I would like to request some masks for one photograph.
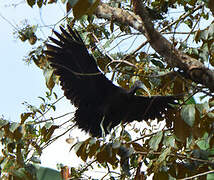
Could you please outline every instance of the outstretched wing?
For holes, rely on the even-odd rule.
[[[70,34],[61,27],[62,35],[54,31],[54,34],[58,37],[60,41],[50,37],[50,40],[58,46],[47,44],[47,49],[48,49],[45,53],[49,56],[48,61],[51,62],[51,66],[55,68],[55,74],[60,76],[60,80],[63,91],[64,90],[66,98],[70,99],[73,104],[77,107],[82,103],[90,105],[102,102],[104,97],[116,89],[117,87],[100,72],[92,55],[89,54],[81,38],[78,33],[74,31],[68,26]]]
[[[56,45],[47,44],[47,51],[44,52],[48,55],[48,60],[51,64],[51,65],[55,70],[55,74],[60,76],[60,83],[64,91],[64,95],[78,108],[75,115],[75,120],[78,126],[82,129],[90,132],[95,124],[100,124],[100,122],[104,113],[104,107],[101,108],[106,98],[113,94],[120,89],[116,86],[101,73],[97,67],[95,60],[92,55],[89,54],[81,38],[77,32],[72,30],[68,25],[69,33],[61,27],[62,35],[54,31],[54,34],[58,37],[59,41],[51,37],[50,36],[50,40]]]
[[[122,88],[116,86],[100,72],[92,55],[89,54],[81,38],[78,33],[74,31],[68,26],[69,33],[61,27],[62,35],[54,31],[59,40],[50,37],[50,40],[56,45],[47,44],[48,51],[44,52],[48,55],[48,59],[52,66],[55,70],[55,74],[60,76],[60,83],[67,99],[69,99],[77,108],[75,115],[75,120],[77,126],[87,132],[91,133],[92,136],[101,136],[102,133],[101,126],[102,121],[104,131],[108,133],[108,128],[112,128],[119,124],[121,121],[126,122],[131,122],[135,120],[139,121],[158,118],[162,116],[162,114],[166,112],[166,109],[170,107],[168,103],[175,104],[174,100],[177,99],[172,96],[162,96],[146,97],[136,96]]]
[[[126,120],[127,122],[131,122],[134,120],[140,121],[144,120],[146,121],[149,119],[161,118],[167,111],[167,110],[172,109],[172,106],[169,104],[178,104],[177,101],[178,97],[174,96],[154,96],[150,97],[138,96],[133,96],[130,104],[129,105],[129,109],[130,109]]]

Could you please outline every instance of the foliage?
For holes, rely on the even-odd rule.
[[[124,88],[128,89],[137,80],[141,80],[145,86],[145,91],[137,91],[138,95],[175,94],[185,94],[175,112],[171,110],[166,115],[171,121],[166,123],[163,117],[155,121],[146,122],[143,129],[142,123],[123,125],[113,130],[109,136],[97,139],[89,138],[83,141],[77,141],[71,148],[85,164],[75,168],[61,167],[64,178],[88,178],[87,171],[91,171],[96,167],[105,169],[106,173],[102,178],[115,179],[146,179],[151,176],[155,179],[175,179],[196,177],[202,179],[213,179],[214,156],[214,138],[213,134],[214,126],[214,101],[212,93],[207,88],[195,83],[184,77],[168,66],[160,55],[152,50],[141,33],[129,26],[117,21],[113,17],[109,20],[101,19],[94,15],[100,1],[80,0],[75,1],[39,0],[27,0],[27,4],[32,7],[42,7],[60,3],[65,4],[68,15],[58,25],[68,24],[75,27],[81,34],[86,44],[97,60],[97,64],[102,71],[111,75],[111,79]],[[52,110],[57,111],[55,104],[61,100],[53,91],[54,86],[58,83],[58,78],[50,67],[43,52],[45,47],[42,40],[38,42],[37,31],[37,26],[31,26],[27,24],[17,32],[19,38],[23,41],[28,40],[30,44],[38,46],[29,53],[27,61],[35,63],[37,67],[43,70],[47,87],[50,91],[45,98],[41,97],[41,104],[38,108],[25,103],[29,110],[22,114],[19,122],[10,122],[4,119],[0,119],[0,135],[2,146],[2,154],[0,158],[2,178],[9,178],[14,177],[23,178],[36,177],[36,170],[31,172],[32,164],[38,164],[42,150],[56,139],[52,134],[63,125],[57,125],[55,121],[58,117],[47,119],[44,115]],[[206,65],[212,67],[214,63],[214,30],[212,1],[182,0],[170,0],[166,1],[156,0],[144,0],[156,29],[166,36],[175,47]],[[111,7],[133,12],[131,1],[122,0],[120,1],[104,1]],[[72,126],[72,122],[68,121],[67,127]],[[54,98],[56,102],[49,103]]]

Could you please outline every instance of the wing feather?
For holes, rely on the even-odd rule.
[[[48,59],[52,66],[55,70],[55,74],[60,76],[59,80],[65,95],[77,108],[75,115],[75,120],[78,127],[86,131],[88,131],[94,136],[100,133],[99,126],[100,128],[100,123],[105,112],[104,104],[106,99],[110,96],[118,91],[119,87],[116,86],[101,73],[98,68],[95,60],[92,55],[89,54],[87,49],[84,44],[79,34],[73,30],[68,26],[69,33],[62,28],[61,27],[62,35],[54,31],[54,35],[55,34],[59,40],[57,40],[51,37],[50,38],[54,45],[50,44],[47,44],[47,51],[45,52],[48,56]],[[102,106],[104,108],[99,108]]]
[[[98,68],[95,60],[92,55],[90,55],[83,41],[78,32],[74,31],[68,26],[68,32],[61,27],[60,27],[62,34],[53,31],[56,36],[59,40],[51,37],[49,38],[53,44],[47,44],[47,51],[45,52],[51,65],[55,70],[55,74],[60,76],[59,80],[65,95],[77,108],[74,121],[79,128],[91,133],[92,136],[102,136],[102,131],[100,127],[101,122],[103,122],[103,128],[107,134],[108,127],[112,128],[118,125],[121,121],[126,122],[131,122],[135,120],[141,121],[144,120],[159,118],[171,107],[168,103],[175,104],[176,98],[173,96],[156,96],[150,97],[136,96],[122,88],[116,86],[101,73]]]
[[[129,109],[127,117],[126,122],[131,122],[134,120],[140,121],[144,120],[146,121],[150,119],[160,118],[168,111],[166,110],[172,109],[172,106],[169,104],[173,104],[173,105],[177,104],[177,100],[178,98],[174,96],[154,96],[150,97],[138,96],[133,96],[130,104],[129,105]]]

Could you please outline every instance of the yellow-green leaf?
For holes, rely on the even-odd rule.
[[[181,111],[181,116],[184,121],[191,127],[192,127],[195,121],[195,105],[193,104],[189,104],[184,106],[183,107]]]

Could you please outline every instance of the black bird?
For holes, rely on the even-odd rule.
[[[121,121],[125,123],[134,121],[135,120],[139,121],[151,119],[160,118],[171,106],[168,104],[176,104],[175,100],[176,100],[175,96],[154,96],[150,97],[138,96],[135,95],[136,90],[140,88],[139,83],[129,91],[123,88],[116,86],[101,73],[98,68],[95,60],[91,54],[90,55],[83,41],[78,33],[74,31],[68,26],[68,32],[61,27],[62,35],[54,31],[59,40],[49,37],[50,39],[55,45],[47,44],[47,49],[45,52],[51,65],[55,69],[54,73],[60,76],[60,83],[67,99],[71,100],[71,103],[77,107],[74,120],[77,126],[84,131],[89,132],[92,136],[97,137],[109,132],[113,127],[118,125]]]

